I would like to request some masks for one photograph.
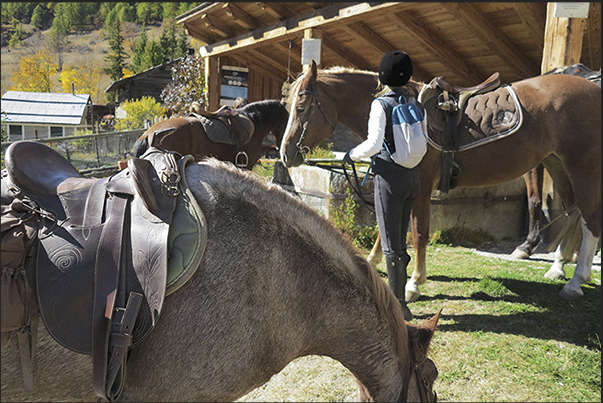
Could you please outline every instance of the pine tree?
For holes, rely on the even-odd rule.
[[[38,4],[35,8],[32,15],[31,22],[36,28],[41,30],[45,27],[44,26],[45,8],[40,4]]]
[[[123,70],[126,66],[125,60],[128,56],[124,49],[124,39],[121,35],[121,26],[119,20],[116,19],[113,25],[109,27],[109,45],[110,53],[104,58],[111,65],[103,70],[108,74],[111,79],[116,81],[123,77]]]
[[[148,38],[146,25],[143,24],[139,35],[135,44],[133,48],[133,55],[131,67],[135,74],[137,74],[147,69],[149,66],[144,65],[144,57],[146,46],[148,42]]]
[[[153,38],[147,42],[145,49],[142,66],[146,69],[163,64],[164,58],[162,49],[159,43]]]

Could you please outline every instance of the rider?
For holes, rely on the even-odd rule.
[[[406,269],[411,259],[407,251],[406,237],[410,220],[411,207],[419,192],[419,166],[409,169],[395,163],[383,145],[385,140],[388,144],[393,144],[393,135],[391,115],[393,107],[386,102],[376,99],[372,101],[368,123],[368,134],[366,140],[346,153],[343,162],[350,164],[363,158],[374,156],[373,170],[374,176],[374,196],[375,210],[381,241],[382,250],[386,260],[389,286],[401,304],[405,319],[409,322],[413,317],[405,301],[405,288],[407,280]],[[391,98],[395,105],[401,94],[408,100],[417,97],[416,91],[405,85],[413,74],[412,59],[404,52],[397,49],[388,53],[382,58],[379,68],[379,80],[385,87],[376,97]]]

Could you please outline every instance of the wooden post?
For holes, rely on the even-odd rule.
[[[221,69],[218,57],[205,57],[205,69],[206,101],[207,103],[205,107],[208,110],[213,111],[218,110],[220,106],[221,86]]]
[[[541,73],[545,73],[557,67],[568,65],[572,65],[580,62],[582,48],[583,34],[586,24],[586,19],[582,18],[567,18],[554,16],[555,3],[547,3],[547,13],[542,64],[541,65]],[[564,214],[564,209],[559,196],[555,190],[552,179],[545,168],[543,180],[543,212],[547,212],[551,221]],[[548,231],[543,234],[546,243],[550,243],[561,230],[564,220],[558,220],[550,226]],[[571,206],[564,206],[567,208]]]

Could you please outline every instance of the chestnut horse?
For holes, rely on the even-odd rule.
[[[315,211],[275,184],[267,183],[254,173],[211,157],[188,165],[183,176],[205,216],[208,231],[206,248],[198,270],[181,288],[166,297],[157,325],[142,342],[131,348],[122,400],[144,402],[162,401],[173,402],[235,401],[266,382],[296,358],[309,355],[325,355],[337,360],[353,374],[358,382],[358,400],[366,401],[436,401],[433,384],[437,377],[437,369],[427,354],[441,311],[420,325],[405,322],[399,303],[375,269],[339,230]],[[15,336],[2,352],[1,367],[2,401],[98,401],[92,387],[92,360],[90,356],[73,352],[55,342],[40,323],[34,393],[24,393],[18,345]]]
[[[207,156],[234,163],[241,168],[251,169],[257,162],[266,150],[263,145],[264,140],[270,133],[275,137],[277,146],[280,144],[288,118],[288,112],[284,104],[277,100],[263,100],[247,104],[235,110],[239,114],[249,118],[254,124],[254,131],[249,142],[239,147],[234,145],[211,141],[208,137],[200,120],[195,116],[172,118],[159,122],[147,129],[135,143],[133,156],[140,157],[149,146],[148,141],[150,133],[159,132],[167,129],[174,128],[173,132],[165,131],[169,134],[155,136],[153,145],[170,151],[175,151],[183,155],[191,154],[197,160]]]
[[[583,237],[578,260],[573,277],[560,292],[560,297],[569,299],[582,296],[581,284],[590,282],[592,263],[601,231],[601,108],[601,88],[585,79],[568,75],[540,75],[511,84],[519,100],[524,118],[522,126],[512,135],[477,147],[455,152],[455,160],[462,170],[458,180],[458,187],[475,187],[488,186],[512,180],[528,172],[541,163],[549,172],[566,207],[577,206],[582,218],[581,222]],[[332,133],[338,123],[342,123],[365,139],[369,105],[378,89],[377,73],[336,68],[319,72],[313,62],[312,67],[294,83],[291,93],[289,121],[281,145],[281,157],[287,168],[302,165],[308,150],[315,147]],[[440,181],[442,151],[430,146],[420,166],[421,174],[421,191],[412,208],[412,234],[416,256],[414,272],[406,287],[406,301],[415,301],[420,295],[419,286],[426,281],[426,248],[429,238],[431,194]],[[556,261],[544,277],[558,279],[566,277],[563,265],[571,260],[571,256],[563,256],[564,249],[560,245],[556,252]],[[410,81],[418,94],[426,84]]]

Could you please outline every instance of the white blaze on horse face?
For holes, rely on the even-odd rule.
[[[289,117],[287,124],[281,143],[280,147],[281,153],[285,153],[285,145],[288,139],[291,135],[290,131],[291,132],[294,120],[297,119],[296,106],[298,99],[296,95],[293,100],[290,108]]]

